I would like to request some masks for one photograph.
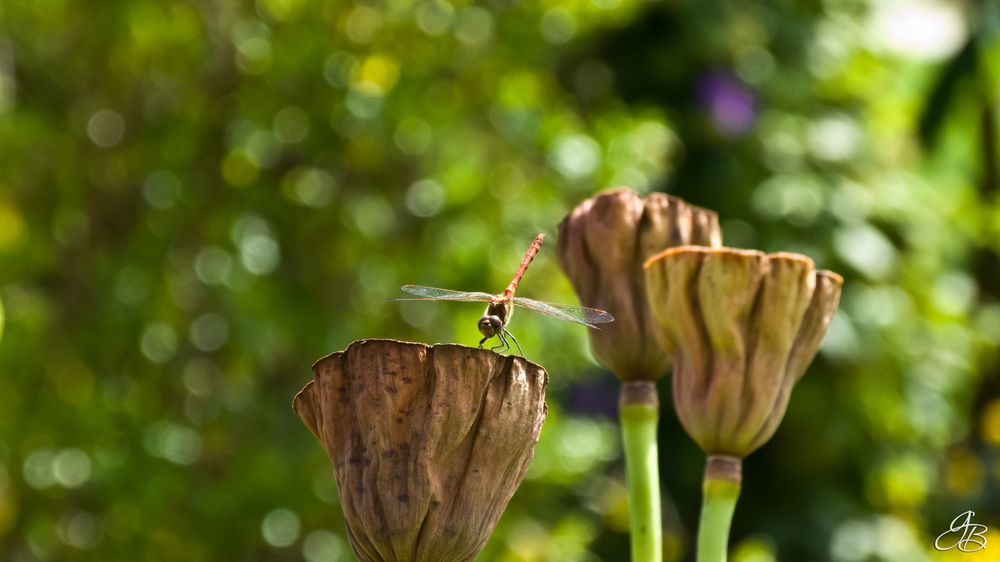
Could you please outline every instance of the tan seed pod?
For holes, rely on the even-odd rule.
[[[293,407],[308,428],[321,441],[333,465],[352,550],[362,562],[444,562],[473,560],[485,545],[506,506],[527,471],[547,410],[544,400],[548,374],[541,367],[521,358],[464,346],[445,344],[432,346],[388,340],[365,340],[352,343],[346,350],[320,359],[313,367],[314,377],[294,399]]]
[[[658,345],[651,335],[653,324],[645,295],[644,261],[661,250],[680,245],[720,246],[721,234],[716,213],[687,203],[681,199],[661,193],[642,196],[630,189],[618,188],[601,193],[580,203],[560,224],[558,248],[560,263],[584,306],[606,310],[615,316],[615,322],[589,332],[594,356],[623,381],[656,380],[664,375],[670,366],[670,353]]]
[[[765,254],[759,251],[689,246],[673,248],[649,259],[645,264],[648,299],[657,325],[654,333],[663,346],[674,351],[673,389],[676,412],[686,430],[707,454],[743,458],[770,439],[784,415],[792,389],[814,357],[836,309],[843,281],[839,275],[828,271],[816,271],[812,260],[802,255],[786,253]]]

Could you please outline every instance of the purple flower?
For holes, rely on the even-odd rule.
[[[696,94],[699,103],[706,107],[717,130],[725,136],[735,136],[745,133],[752,127],[755,117],[756,102],[752,90],[734,75],[726,71],[712,71],[697,79]]]

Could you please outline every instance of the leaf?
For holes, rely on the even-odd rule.
[[[977,68],[978,53],[979,49],[977,35],[972,35],[960,51],[947,65],[929,97],[919,120],[918,136],[922,145],[929,148],[933,147],[946,115],[953,102],[962,81],[967,78],[974,78]]]

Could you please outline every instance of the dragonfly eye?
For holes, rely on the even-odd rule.
[[[491,315],[489,316],[484,316],[479,320],[478,327],[481,334],[485,337],[489,338],[494,336],[502,329],[502,322],[498,316]]]

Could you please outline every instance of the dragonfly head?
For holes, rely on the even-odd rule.
[[[503,323],[499,316],[493,315],[483,315],[478,322],[478,329],[483,336],[487,338],[492,338],[500,332],[503,326]]]

